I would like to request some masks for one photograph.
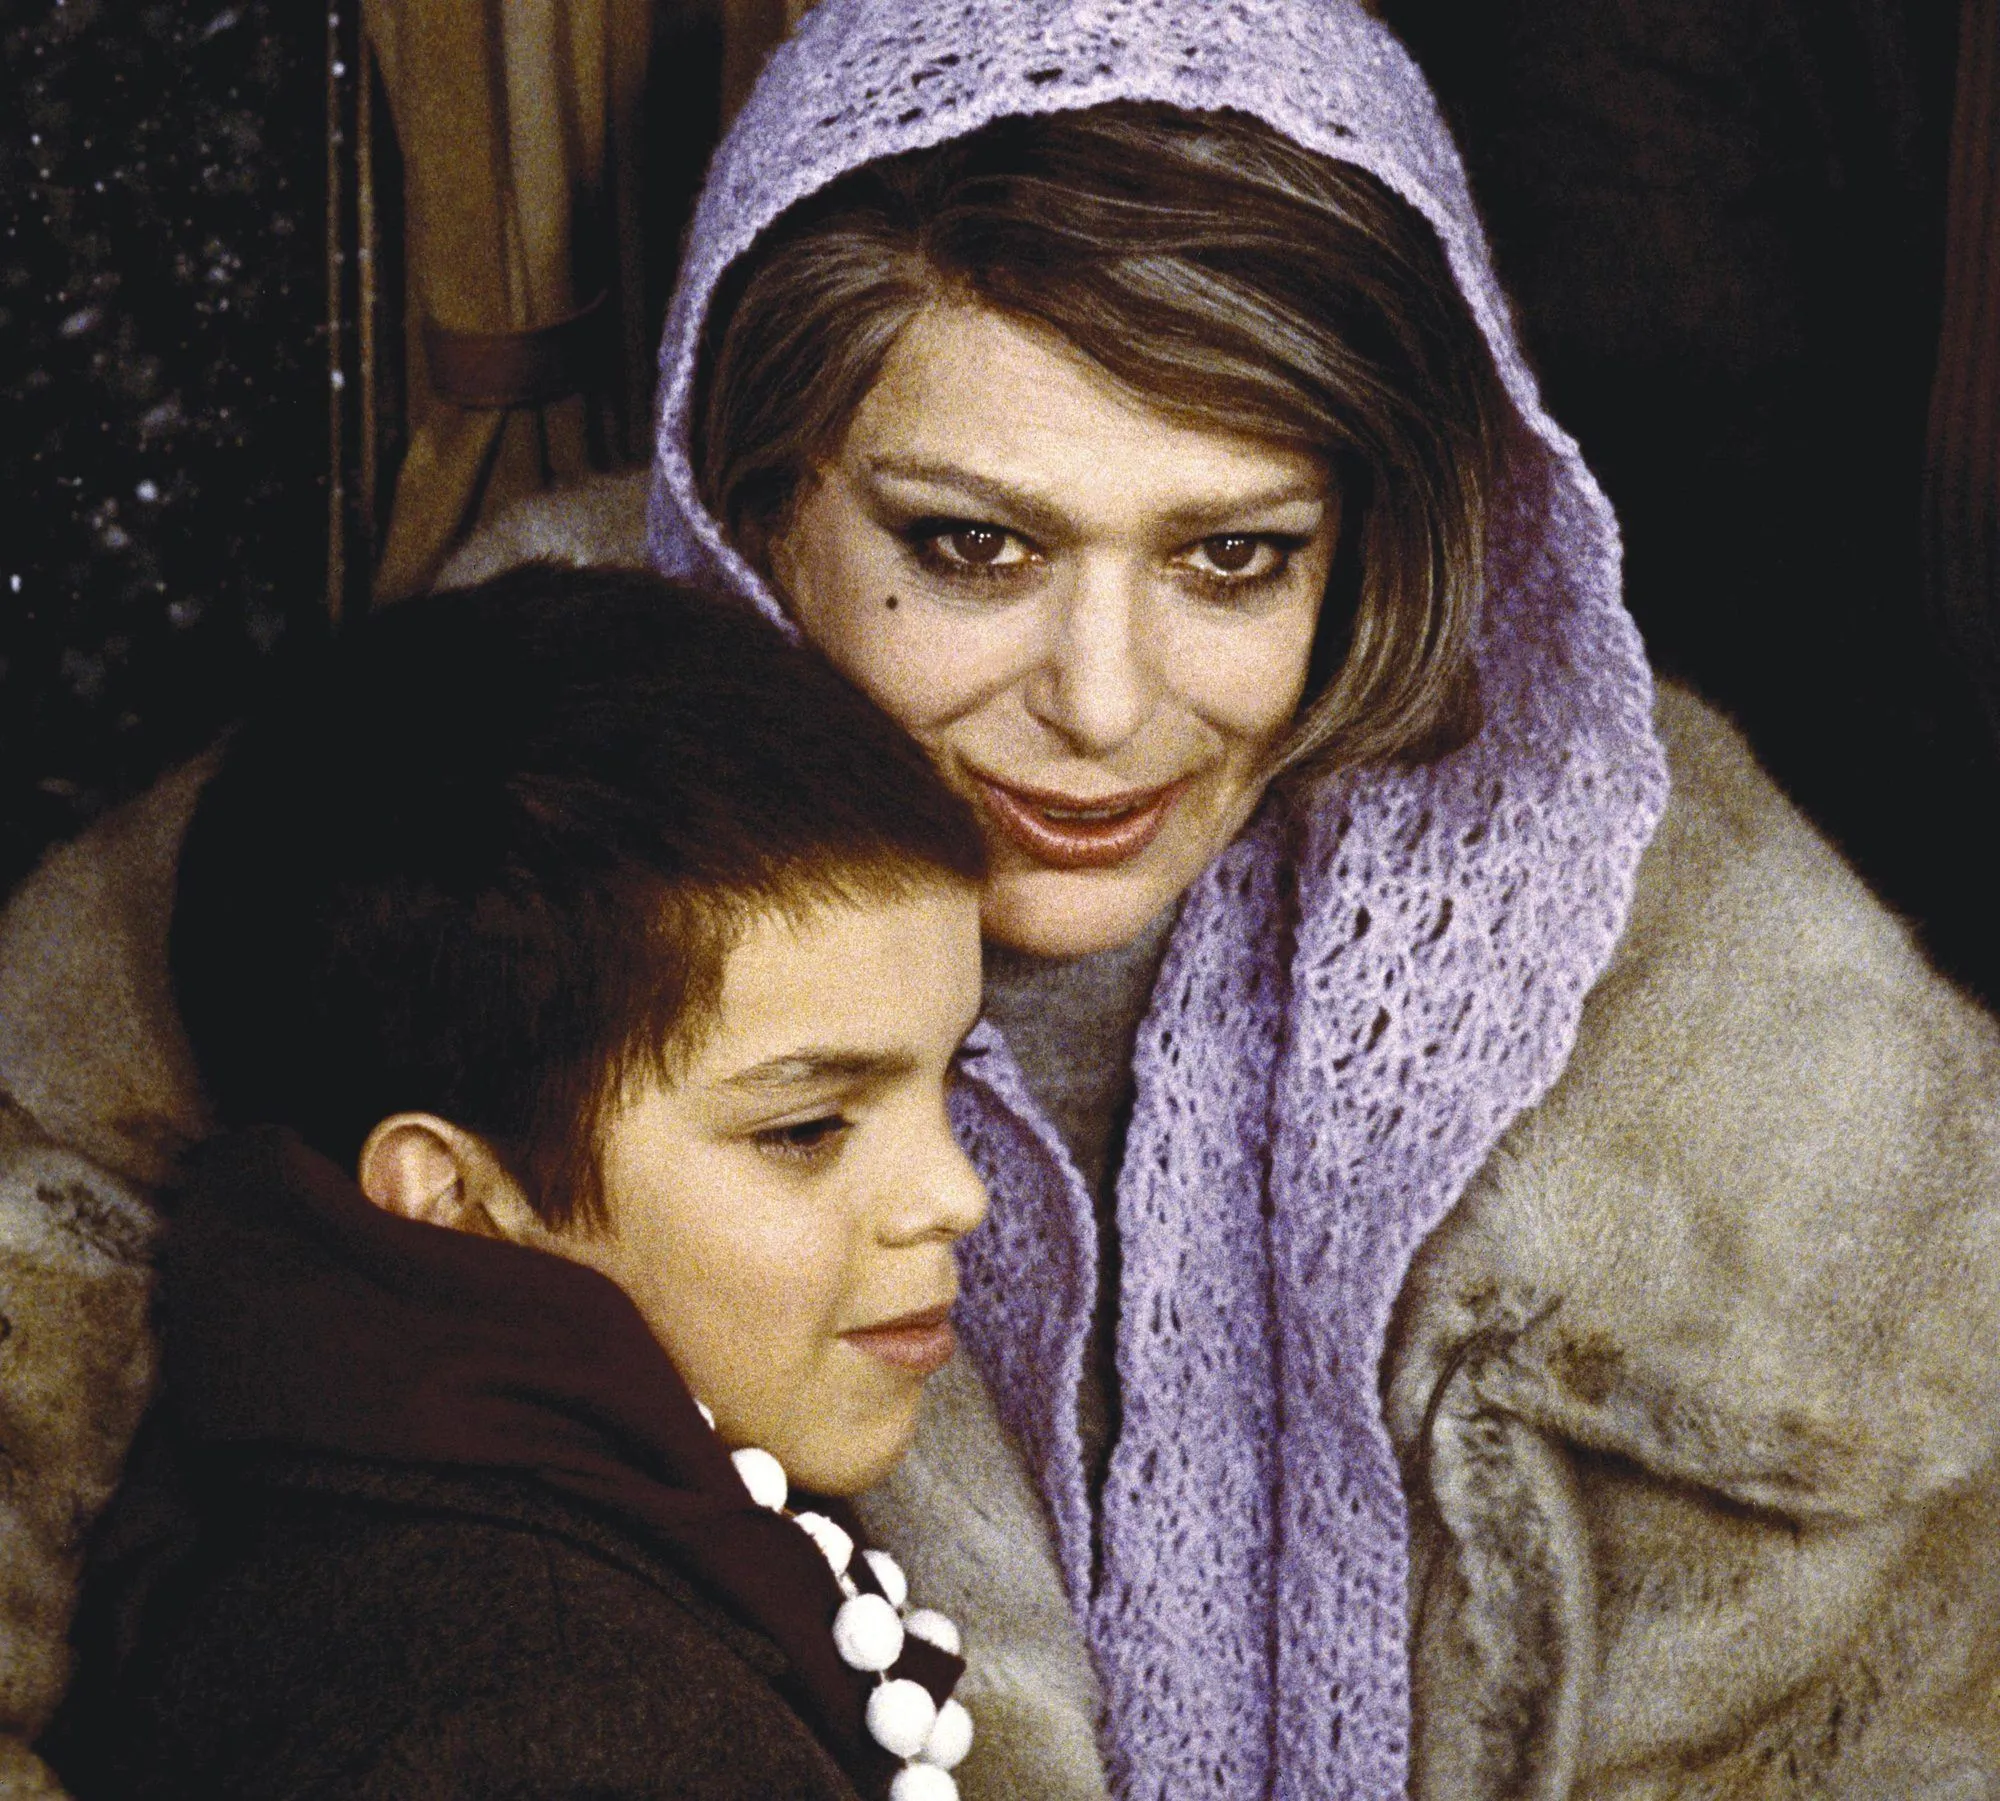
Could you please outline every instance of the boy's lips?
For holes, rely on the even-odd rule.
[[[1001,783],[977,772],[968,772],[986,812],[1015,845],[1039,863],[1059,869],[1093,869],[1114,867],[1140,855],[1158,835],[1173,807],[1194,780],[1191,775],[1162,786],[1093,798],[1082,798]]]
[[[951,1302],[939,1306],[901,1316],[876,1326],[847,1332],[843,1336],[847,1343],[893,1366],[928,1377],[948,1363],[956,1348],[955,1332],[950,1320]]]

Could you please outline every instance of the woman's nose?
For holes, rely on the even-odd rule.
[[[1052,615],[1040,662],[1027,685],[1027,710],[1080,754],[1097,755],[1115,750],[1133,737],[1151,712],[1155,697],[1153,677],[1139,637],[1145,589],[1143,575],[1119,564],[1084,562],[1071,588]]]

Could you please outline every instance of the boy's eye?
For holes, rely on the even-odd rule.
[[[852,1122],[842,1115],[833,1114],[759,1129],[751,1136],[759,1148],[783,1159],[794,1161],[810,1161],[829,1155],[851,1128]]]

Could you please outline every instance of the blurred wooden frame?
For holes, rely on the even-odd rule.
[[[383,193],[399,196],[399,179],[384,180],[383,163],[396,161],[393,133],[378,133],[379,77],[362,26],[359,0],[350,0],[326,14],[326,314],[324,332],[330,403],[328,408],[326,608],[334,623],[365,609],[376,551],[388,519],[383,463],[397,461],[400,414],[400,358],[384,358],[384,325],[400,322],[400,303],[385,306],[385,259],[393,259],[400,272],[400,204],[393,205],[391,241],[385,246]]]

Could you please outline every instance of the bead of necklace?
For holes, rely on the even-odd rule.
[[[920,1682],[889,1675],[910,1635],[954,1656],[961,1651],[961,1636],[954,1622],[937,1610],[909,1607],[908,1579],[894,1558],[877,1548],[859,1551],[881,1593],[863,1591],[850,1572],[857,1550],[852,1536],[831,1518],[813,1511],[791,1512],[788,1479],[778,1459],[758,1447],[732,1450],[732,1464],[754,1502],[793,1521],[824,1557],[844,1597],[831,1628],[837,1653],[848,1667],[876,1678],[864,1715],[871,1738],[905,1765],[892,1782],[889,1801],[957,1801],[958,1787],[951,1773],[969,1752],[973,1736],[973,1720],[963,1704],[950,1697],[939,1706]],[[713,1414],[698,1402],[703,1419],[714,1429]]]

